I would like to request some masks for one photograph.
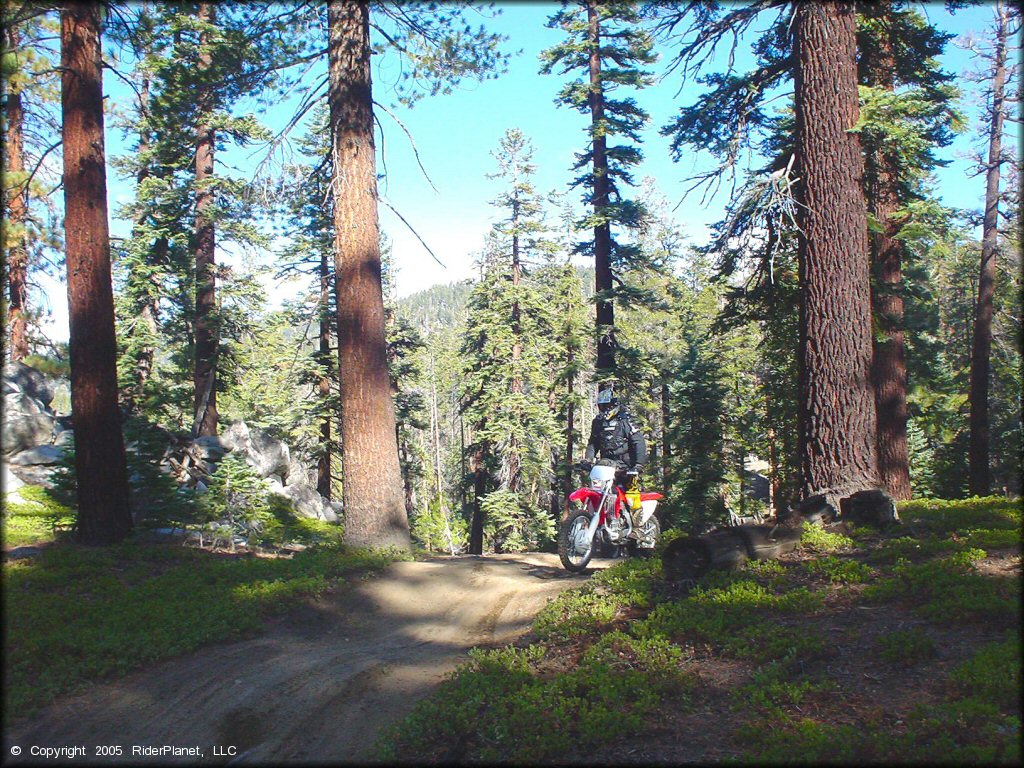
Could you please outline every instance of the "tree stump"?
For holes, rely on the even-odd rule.
[[[864,524],[879,528],[887,528],[900,522],[894,500],[883,491],[879,489],[871,489],[857,492],[840,500],[840,518],[855,524]]]
[[[796,513],[796,518],[806,524],[824,525],[834,521],[840,513],[825,494],[817,494],[808,497],[799,503],[794,509]]]

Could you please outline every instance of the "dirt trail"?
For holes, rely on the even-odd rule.
[[[265,634],[252,640],[209,647],[61,700],[27,722],[14,725],[4,737],[4,764],[44,761],[31,758],[30,747],[84,747],[87,762],[214,764],[340,763],[364,761],[381,728],[406,714],[462,660],[470,647],[507,643],[526,631],[537,611],[554,595],[587,579],[562,570],[555,554],[527,554],[480,557],[466,556],[397,563],[378,574],[276,620]],[[164,754],[159,757],[133,754],[133,747],[199,747],[204,758]],[[96,747],[121,745],[121,757],[96,758]],[[14,744],[23,749],[20,759],[11,757]]]

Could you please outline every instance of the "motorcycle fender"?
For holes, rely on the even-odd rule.
[[[569,500],[575,502],[580,502],[589,500],[593,502],[595,507],[600,501],[602,494],[594,489],[586,488],[580,488],[569,495]]]
[[[650,500],[645,500],[641,501],[641,512],[639,525],[642,525],[646,523],[654,513],[657,504],[657,500],[652,499]]]

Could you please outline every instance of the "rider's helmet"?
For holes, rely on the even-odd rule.
[[[615,416],[619,409],[618,400],[614,392],[613,388],[609,387],[600,391],[597,396],[597,405],[600,412],[605,418],[611,418]]]

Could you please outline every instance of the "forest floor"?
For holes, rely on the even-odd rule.
[[[523,764],[679,765],[712,763],[886,765],[1020,765],[1021,727],[1021,502],[994,498],[957,501],[922,500],[901,505],[902,524],[884,531],[839,524],[805,527],[798,549],[773,560],[749,561],[737,569],[712,571],[693,583],[666,581],[659,558],[622,561],[595,574],[577,590],[566,591],[540,612],[530,632],[508,648],[478,653],[407,718],[385,732],[377,747],[381,758],[423,764]]]
[[[271,619],[266,631],[253,639],[210,646],[117,679],[94,684],[84,692],[66,696],[28,718],[9,724],[4,737],[4,765],[45,761],[30,756],[30,747],[53,748],[84,745],[88,763],[162,764],[231,763],[253,764],[362,762],[382,727],[402,718],[462,661],[471,647],[500,646],[526,633],[538,611],[560,592],[589,578],[564,571],[553,553],[429,559],[395,564]],[[204,759],[166,754],[157,758],[133,754],[133,747],[199,747]],[[122,746],[121,756],[96,757],[96,747]],[[11,757],[14,745],[23,749],[20,759]]]
[[[1019,760],[1021,511],[1017,501],[924,502],[908,509],[898,531],[809,528],[797,550],[772,561],[751,562],[734,572],[712,572],[695,587],[664,580],[659,560],[594,560],[583,575],[567,573],[553,554],[424,557],[342,582],[282,613],[265,617],[258,637],[217,643],[68,693],[4,727],[3,764],[33,763],[29,749],[86,746],[85,762],[134,764],[339,764],[375,761],[442,764],[467,763],[661,765],[731,762],[1016,764]],[[133,747],[198,747],[204,756],[134,754]],[[119,755],[96,756],[102,746],[122,748]]]

